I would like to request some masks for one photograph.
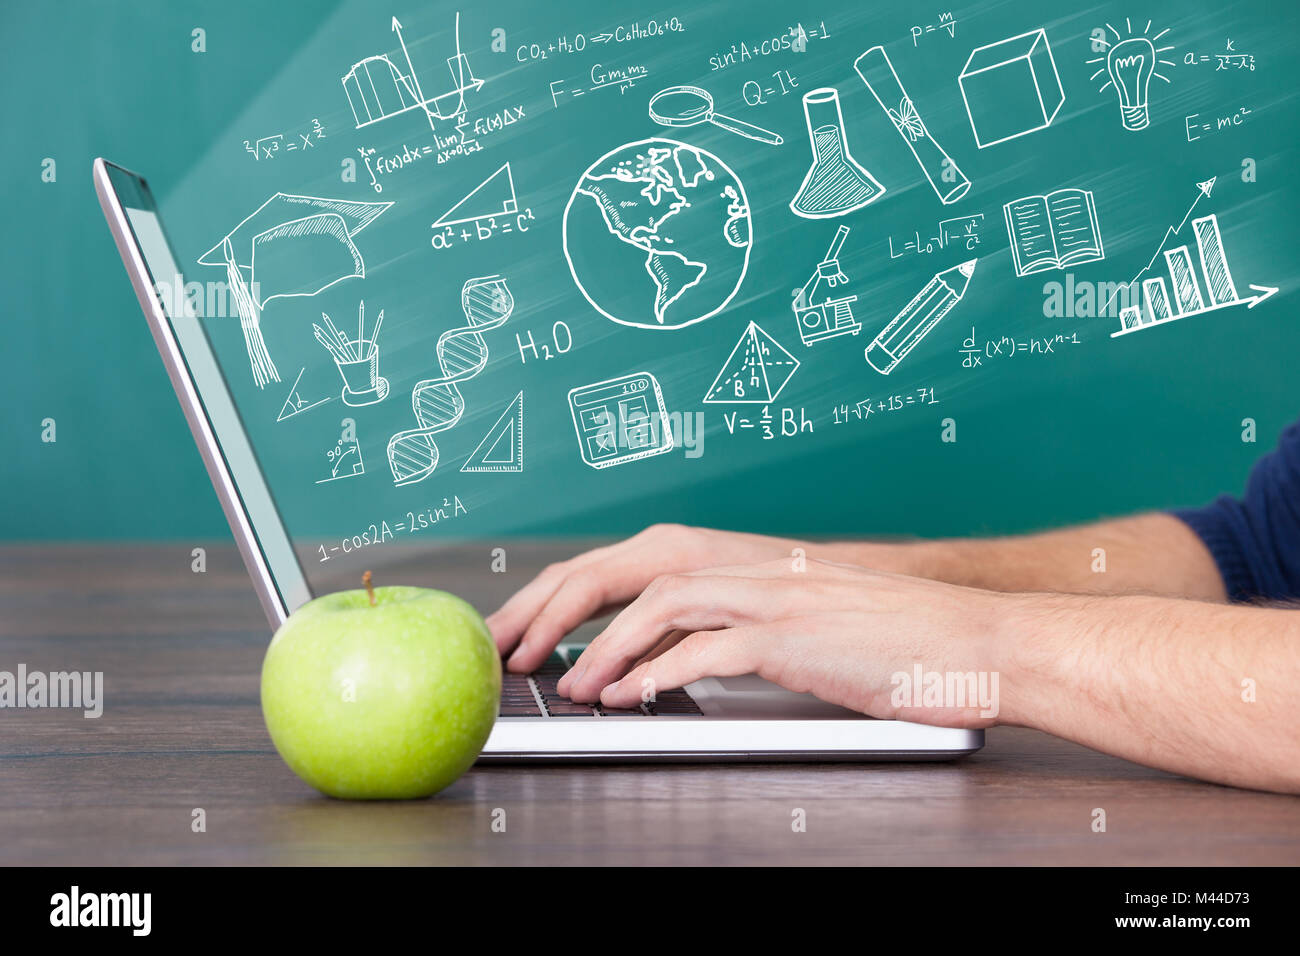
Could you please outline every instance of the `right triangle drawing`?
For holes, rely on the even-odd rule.
[[[523,393],[521,390],[485,435],[461,469],[461,473],[506,473],[523,471]]]
[[[738,341],[703,399],[703,403],[747,403],[766,404],[774,401],[798,368],[799,361],[752,320]]]
[[[481,219],[499,216],[512,215],[518,211],[518,202],[509,161],[477,186],[431,225],[438,227],[469,223]]]

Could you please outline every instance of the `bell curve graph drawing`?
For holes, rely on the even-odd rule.
[[[481,90],[484,80],[475,78],[467,56],[461,50],[458,11],[455,23],[455,55],[446,60],[453,84],[449,92],[426,98],[405,43],[400,22],[395,16],[391,22],[392,31],[397,34],[407,71],[403,72],[386,54],[373,55],[353,65],[341,80],[354,116],[355,126],[359,129],[411,110],[423,109],[431,129],[437,130],[435,120],[449,121],[463,115],[466,109],[465,94]]]
[[[487,364],[489,350],[482,334],[504,324],[513,312],[514,301],[503,276],[495,275],[469,279],[462,288],[461,301],[467,324],[442,332],[435,349],[442,376],[417,382],[412,391],[412,407],[418,427],[395,433],[388,442],[387,455],[395,485],[402,486],[419,482],[431,475],[439,462],[439,452],[434,436],[455,426],[464,414],[465,403],[457,385],[478,375]]]

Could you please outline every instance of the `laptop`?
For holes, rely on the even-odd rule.
[[[566,701],[555,689],[576,650],[564,644],[534,675],[504,675],[500,715],[481,755],[482,761],[830,761],[943,760],[969,754],[984,746],[984,731],[873,719],[804,694],[793,693],[753,675],[700,680],[628,712]],[[182,275],[145,179],[101,158],[94,161],[93,175],[101,206],[272,630],[313,595],[200,319],[176,306],[176,297],[159,295]]]

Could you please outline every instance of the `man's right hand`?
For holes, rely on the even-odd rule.
[[[526,673],[536,670],[566,635],[588,620],[619,610],[638,597],[655,578],[667,574],[684,573],[722,566],[744,565],[795,557],[795,548],[824,557],[834,557],[840,545],[812,545],[797,540],[666,524],[655,525],[619,544],[598,548],[549,566],[486,620],[510,671]]]

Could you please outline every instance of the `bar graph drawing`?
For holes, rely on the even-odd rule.
[[[1249,285],[1252,294],[1243,298],[1238,292],[1230,270],[1216,214],[1191,220],[1197,249],[1195,260],[1188,244],[1165,250],[1163,256],[1167,268],[1169,285],[1161,275],[1144,279],[1141,286],[1144,304],[1129,304],[1120,311],[1121,330],[1111,334],[1112,338],[1193,316],[1206,314],[1242,305],[1251,309],[1278,291],[1275,287]],[[1210,194],[1202,185],[1203,195]],[[1156,262],[1154,258],[1144,273]]]
[[[1198,183],[1196,196],[1177,226],[1168,226],[1150,261],[1123,286],[1119,287],[1103,304],[1103,314],[1124,289],[1131,293],[1138,282],[1156,266],[1166,245],[1172,238],[1180,235],[1184,227],[1201,199],[1211,196],[1217,177],[1212,177],[1208,180]]]

